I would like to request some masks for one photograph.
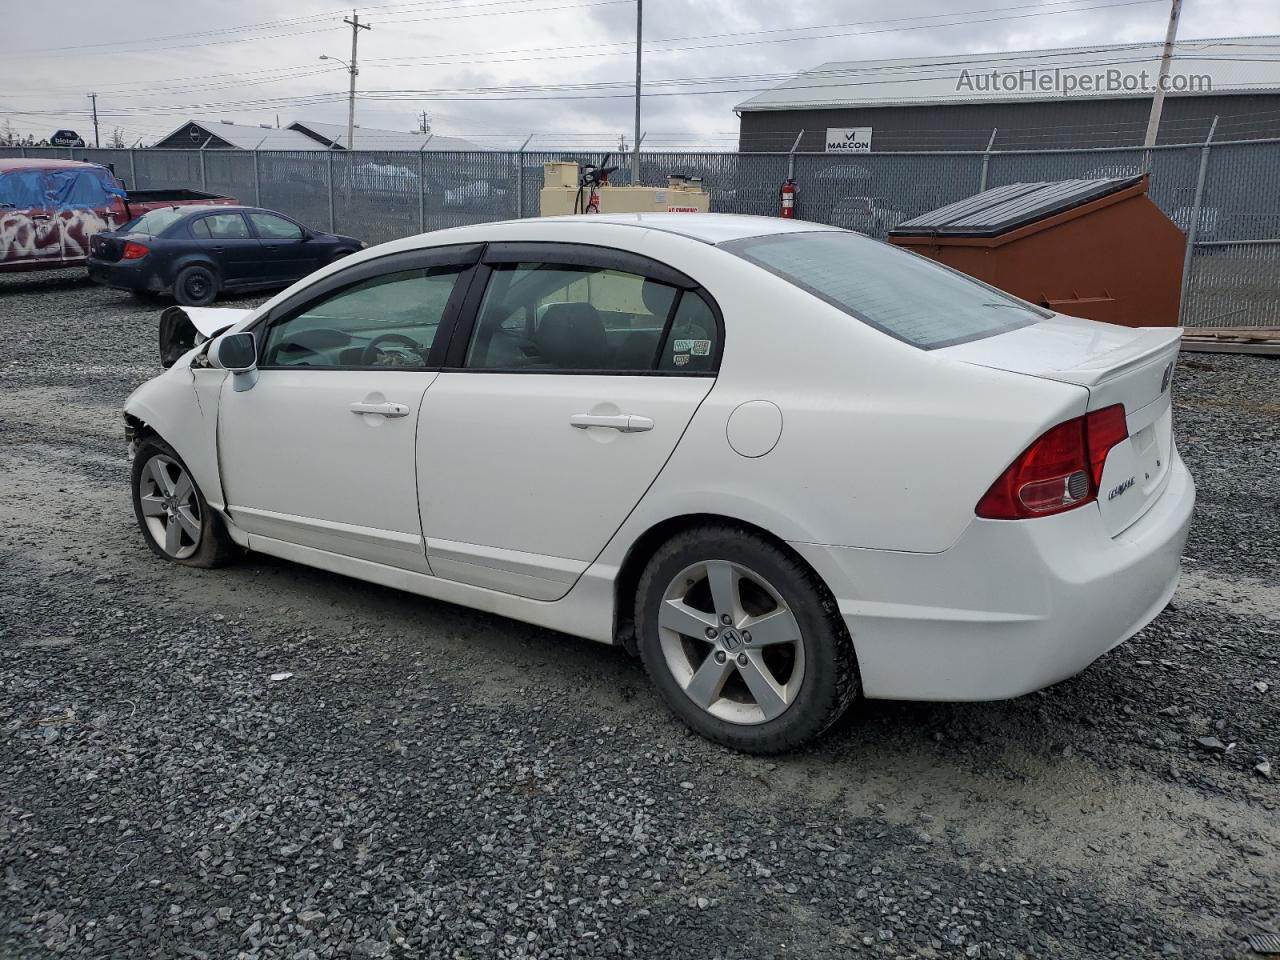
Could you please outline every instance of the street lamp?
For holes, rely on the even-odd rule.
[[[341,63],[350,75],[348,122],[348,137],[346,146],[348,150],[353,150],[354,126],[355,91],[356,76],[358,76],[358,68],[340,58],[324,54],[320,54],[319,60],[331,60]]]

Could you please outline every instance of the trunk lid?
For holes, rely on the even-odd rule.
[[[98,260],[106,262],[118,262],[122,256],[125,239],[114,234],[104,233],[96,233],[90,239],[90,256]]]
[[[938,352],[967,363],[1078,385],[1089,391],[1088,411],[1123,404],[1130,437],[1109,452],[1096,499],[1107,531],[1114,537],[1140,518],[1155,502],[1168,484],[1170,460],[1173,454],[1171,384],[1182,332],[1180,328],[1129,328],[1059,315],[1010,332],[944,349]]]

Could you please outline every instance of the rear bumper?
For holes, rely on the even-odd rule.
[[[1195,486],[1180,457],[1175,456],[1166,490],[1140,520],[1112,539],[1094,506],[1029,521],[974,520],[956,545],[939,554],[900,553],[793,543],[834,591],[855,644],[867,697],[922,700],[996,700],[1023,695],[1073,675],[1148,624],[1167,605],[1178,583],[1180,560],[1194,506]]]
[[[96,283],[113,288],[134,291],[161,293],[167,291],[168,286],[163,277],[144,258],[139,260],[111,262],[90,258],[86,263],[89,277]]]

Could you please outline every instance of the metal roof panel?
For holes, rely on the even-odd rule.
[[[1133,43],[915,58],[832,62],[822,64],[737,105],[736,110],[748,112],[776,110],[988,102],[1041,102],[1074,99],[1117,99],[1150,96],[1150,90],[1062,92],[1063,79],[1113,70],[1118,71],[1121,84],[1138,82],[1144,71],[1149,78],[1157,72],[1162,50],[1161,43]],[[1187,83],[1193,75],[1208,75],[1212,88],[1169,96],[1232,93],[1280,92],[1280,36],[1180,40],[1176,43],[1170,74],[1175,84]],[[978,79],[994,70],[1007,74],[1034,69],[1042,76],[1058,79],[1059,87],[1045,91],[1033,88],[982,90]]]
[[[994,237],[1142,183],[1144,177],[1140,176],[1082,179],[1035,183],[1020,183],[1001,186],[939,208],[901,223],[888,233],[893,236]]]

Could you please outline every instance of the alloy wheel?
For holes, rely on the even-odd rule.
[[[668,669],[689,698],[703,710],[724,721],[739,724],[760,724],[777,718],[796,701],[805,673],[804,651],[797,619],[779,592],[763,578],[745,566],[727,560],[708,560],[686,568],[672,580],[664,594],[658,618],[661,646]]]
[[[193,555],[199,547],[202,528],[202,521],[199,500],[193,483],[185,468],[172,458],[159,454],[150,459],[139,474],[138,489],[141,511],[150,535],[166,554],[176,559],[185,559]]]

